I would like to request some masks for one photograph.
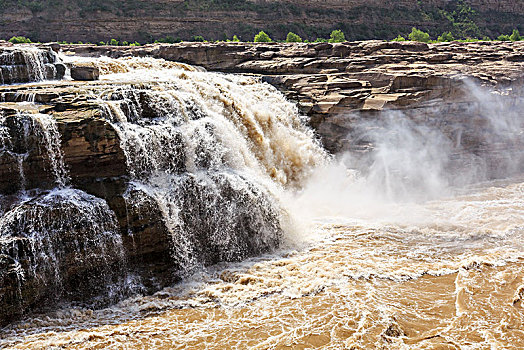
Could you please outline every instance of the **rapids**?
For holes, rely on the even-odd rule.
[[[6,209],[0,223],[4,240],[22,229],[38,244],[31,272],[49,266],[44,275],[56,289],[66,288],[59,277],[66,263],[57,253],[56,232],[83,229],[95,256],[82,257],[99,261],[97,277],[83,283],[105,284],[107,290],[93,290],[94,297],[103,295],[119,302],[103,308],[88,304],[65,304],[50,311],[30,314],[0,330],[0,347],[19,349],[309,349],[524,349],[524,182],[517,170],[500,180],[487,180],[479,171],[481,162],[476,156],[473,181],[451,181],[446,159],[454,155],[453,143],[437,130],[410,126],[401,130],[384,123],[366,128],[394,130],[392,137],[374,133],[377,148],[364,162],[349,153],[339,158],[327,156],[301,118],[295,106],[274,89],[252,77],[207,73],[193,67],[144,58],[108,59],[62,58],[98,66],[103,74],[91,98],[118,134],[131,181],[124,194],[127,208],[147,209],[154,202],[170,234],[173,268],[182,280],[151,295],[140,295],[140,281],[126,267],[126,258],[113,213],[104,201],[72,187],[58,146],[60,140],[53,122],[38,114],[23,114],[28,135],[36,133],[52,170],[54,190],[36,195],[20,185],[18,203]],[[489,118],[512,121],[496,133],[497,146],[507,138],[517,146],[522,141],[524,121],[518,109],[492,109]],[[26,154],[13,148],[5,117],[0,117],[0,149],[23,162]],[[520,169],[523,151],[519,147],[505,152],[512,169]],[[61,206],[60,226],[50,224]],[[200,263],[202,250],[213,265]],[[206,233],[205,244],[193,238]],[[408,139],[411,147],[402,148]]]
[[[29,318],[3,330],[4,344],[19,349],[55,347],[68,349],[103,348],[286,349],[290,348],[365,349],[521,349],[524,345],[524,224],[522,214],[524,210],[524,183],[518,179],[501,183],[483,183],[462,195],[417,205],[397,205],[398,222],[364,219],[317,222],[311,229],[312,240],[307,248],[288,250],[236,264],[225,264],[204,270],[171,288],[167,288],[153,295],[128,299],[110,308],[99,310],[71,308]],[[424,213],[424,221],[413,220],[413,213]]]

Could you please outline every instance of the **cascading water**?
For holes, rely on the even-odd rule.
[[[116,134],[128,169],[125,178],[104,180],[110,184],[124,183],[123,190],[113,190],[111,195],[101,194],[90,185],[80,184],[81,188],[104,199],[73,188],[79,182],[70,176],[62,149],[61,133],[69,133],[58,129],[56,118],[48,114],[21,112],[2,118],[3,156],[14,158],[20,166],[17,192],[13,185],[12,196],[19,197],[5,208],[1,223],[3,242],[2,252],[18,270],[19,297],[22,310],[34,301],[23,293],[41,281],[57,293],[42,290],[40,299],[82,301],[97,298],[107,300],[107,286],[118,283],[121,296],[133,289],[153,291],[192,272],[197,268],[224,261],[237,261],[277,248],[292,227],[291,220],[281,201],[284,188],[298,185],[307,174],[307,169],[324,161],[325,155],[309,130],[303,126],[295,107],[273,88],[255,79],[200,72],[192,67],[148,59],[92,61],[118,73],[108,75],[90,91],[82,92],[87,102]],[[51,179],[44,187],[41,180],[38,189],[25,183],[26,163],[43,159]],[[75,293],[71,282],[83,279],[83,283],[102,285],[91,293]],[[13,249],[16,245],[29,246],[20,251]],[[29,97],[18,92],[13,98]],[[36,98],[36,92],[30,95],[33,102]],[[168,252],[168,260],[164,256],[163,249]],[[108,274],[106,282],[100,274]]]
[[[72,83],[57,93],[56,124],[44,117],[19,115],[26,131],[16,133],[30,145],[36,133],[51,172],[50,192],[38,193],[27,179],[25,200],[8,206],[1,220],[0,282],[23,287],[9,295],[32,295],[39,281],[24,285],[22,277],[39,276],[58,291],[48,299],[62,295],[69,300],[117,299],[129,289],[151,292],[169,286],[152,295],[130,297],[108,308],[93,310],[90,303],[69,305],[39,317],[29,317],[0,331],[0,345],[22,348],[117,348],[272,349],[277,348],[382,349],[518,349],[524,347],[524,271],[522,177],[479,183],[490,178],[481,172],[491,161],[503,175],[521,175],[523,134],[522,99],[511,101],[480,94],[479,110],[430,120],[425,114],[394,113],[389,118],[359,125],[372,149],[359,164],[351,156],[339,162],[329,160],[300,119],[295,107],[272,88],[254,78],[207,73],[189,67],[145,58],[83,60],[100,68],[102,82],[79,86]],[[91,180],[72,172],[77,145],[94,152],[106,148],[116,164],[121,158],[127,171]],[[0,118],[0,139],[5,154],[27,164],[34,156],[13,139],[13,113]],[[299,227],[301,244],[261,256],[287,238]],[[42,247],[25,255],[20,248],[29,238]],[[91,294],[75,295],[72,285],[95,288]],[[78,271],[73,263],[76,255],[92,272]],[[91,124],[71,118],[84,112]],[[114,131],[119,151],[111,145]],[[452,180],[467,187],[454,189]],[[173,279],[167,283],[160,280],[167,274]],[[239,261],[203,267],[220,261]],[[29,236],[12,238],[20,231]],[[60,149],[47,143],[63,143]],[[171,284],[182,276],[183,283]],[[81,186],[88,194],[72,187]]]
[[[18,46],[14,47],[2,47],[0,51],[0,84],[8,84],[26,82],[60,79],[64,76],[65,70],[65,66],[58,66],[59,60],[57,54],[49,49],[43,49],[27,46]]]
[[[171,253],[178,274],[186,274],[197,266],[224,261],[238,260],[276,247],[282,238],[282,231],[290,227],[279,201],[282,185],[298,183],[305,174],[305,168],[323,160],[324,155],[307,130],[302,127],[294,107],[283,100],[282,96],[271,88],[249,78],[221,76],[217,74],[190,72],[180,70],[165,76],[165,81],[159,84],[146,83],[149,76],[141,77],[143,85],[130,88],[124,87],[103,91],[98,99],[104,115],[117,131],[127,162],[128,170],[133,180],[124,197],[129,206],[141,207],[144,195],[156,202],[171,240]],[[138,79],[124,75],[111,79]]]
[[[105,292],[110,299],[123,293],[124,264],[125,259],[121,236],[118,230],[115,217],[104,201],[78,190],[70,189],[56,189],[16,206],[5,214],[0,222],[0,231],[2,235],[0,242],[0,255],[9,261],[16,272],[16,276],[4,275],[4,281],[17,284],[14,294],[7,294],[5,298],[10,298],[14,309],[23,309],[29,307],[31,302],[37,301],[38,293],[43,293],[48,301],[53,302],[64,300],[91,302]],[[84,274],[86,268],[90,270],[88,277]],[[65,272],[72,269],[77,272]],[[16,282],[8,280],[14,278]]]
[[[52,303],[63,300],[92,302],[98,298],[104,297],[112,300],[123,293],[126,281],[125,268],[125,255],[115,216],[103,200],[68,187],[70,181],[61,150],[61,140],[56,121],[51,115],[37,113],[17,112],[16,114],[0,118],[0,154],[3,159],[13,158],[18,167],[19,180],[12,184],[11,196],[0,196],[0,261],[2,268],[0,279],[7,288],[3,293],[2,304],[6,315],[16,315],[32,307],[31,303],[47,301]],[[26,189],[25,162],[33,157],[44,157],[50,174],[49,191],[44,188]]]

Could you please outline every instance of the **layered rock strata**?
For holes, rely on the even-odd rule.
[[[491,89],[503,89],[512,86],[512,94],[519,94],[524,80],[524,42],[491,42],[461,43],[457,42],[433,44],[405,42],[365,41],[361,42],[301,44],[199,43],[164,44],[139,47],[120,47],[77,45],[61,47],[66,52],[83,56],[107,56],[111,57],[148,56],[200,66],[208,70],[235,73],[247,73],[261,75],[265,81],[275,86],[293,100],[309,118],[310,125],[316,129],[326,148],[334,153],[346,150],[351,146],[347,137],[351,130],[351,123],[347,117],[353,115],[357,118],[363,114],[379,118],[382,111],[420,109],[435,110],[435,106],[445,109],[467,103],[475,103],[475,99],[465,90],[464,81],[468,79]]]

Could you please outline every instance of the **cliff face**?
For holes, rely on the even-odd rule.
[[[519,0],[490,1],[486,0],[438,0],[426,1],[406,0],[393,2],[349,0],[306,1],[300,0],[259,1],[249,0],[232,1],[190,0],[160,0],[142,1],[138,0],[112,1],[91,0],[87,1],[66,1],[60,0],[44,4],[28,1],[1,0],[0,5],[0,37],[8,38],[17,35],[23,35],[39,41],[106,41],[112,38],[130,41],[149,41],[167,36],[186,40],[200,34],[209,40],[223,40],[237,34],[242,40],[252,40],[257,31],[266,30],[273,38],[282,40],[290,30],[312,41],[318,37],[328,37],[331,30],[342,29],[349,40],[376,39],[390,39],[400,34],[408,34],[413,25],[428,31],[434,36],[450,30],[476,36],[487,35],[494,37],[502,33],[508,33],[515,28],[524,29],[524,10]]]

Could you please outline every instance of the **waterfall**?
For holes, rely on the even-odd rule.
[[[112,288],[123,276],[125,258],[121,237],[118,231],[115,217],[104,201],[81,191],[72,189],[58,189],[24,202],[7,212],[0,221],[0,231],[2,235],[0,242],[0,256],[9,257],[16,275],[16,295],[7,295],[24,309],[32,298],[37,298],[38,294],[28,298],[26,294],[34,290],[47,294],[46,298],[50,300],[59,300],[63,298],[77,300],[85,300],[87,296],[99,297],[102,290],[110,295],[121,293],[121,287]],[[90,271],[87,277],[83,274],[86,270]]]
[[[307,128],[303,127],[295,107],[284,99],[276,90],[251,78],[178,70],[172,72],[160,83],[144,81],[139,85],[114,87],[100,93],[97,101],[106,119],[111,122],[118,134],[132,182],[125,196],[127,205],[140,210],[145,200],[154,202],[159,209],[171,240],[171,256],[179,274],[183,276],[199,266],[221,261],[239,260],[277,246],[290,221],[279,199],[285,187],[297,185],[306,174],[308,167],[323,160],[324,155]]]
[[[46,114],[18,112],[11,116],[0,115],[0,159],[13,159],[18,168],[18,183],[12,183],[10,192],[16,191],[12,196],[0,196],[0,279],[6,287],[1,305],[7,309],[7,315],[22,312],[42,297],[50,301],[69,300],[93,302],[100,298],[112,300],[124,293],[126,282],[124,248],[115,215],[104,200],[69,186],[70,180],[61,148],[61,138],[55,118]],[[44,158],[50,175],[50,192],[43,188],[27,190],[25,169],[29,169],[32,164],[25,164],[28,159],[37,159]]]
[[[36,113],[27,113],[19,111],[16,114],[9,117],[5,116],[0,116],[0,151],[3,157],[10,157],[16,160],[19,176],[18,189],[24,192],[26,183],[24,168],[24,162],[29,155],[29,151],[34,147],[45,157],[52,175],[53,181],[58,187],[62,188],[67,186],[69,180],[61,149],[60,134],[58,130],[56,121],[51,115]],[[12,183],[13,190],[17,185]]]
[[[58,57],[51,49],[42,49],[33,47],[17,46],[15,47],[2,47],[0,50],[0,84],[4,84],[61,79],[63,75],[64,68],[58,68],[56,64],[60,61]]]
[[[294,225],[283,199],[287,190],[297,188],[315,166],[325,161],[326,155],[309,128],[305,127],[296,107],[274,88],[257,78],[210,73],[189,66],[142,58],[94,61],[105,73],[99,82],[78,89],[73,85],[51,103],[60,103],[61,107],[48,114],[8,109],[0,120],[0,157],[18,171],[8,171],[9,181],[0,181],[0,206],[0,281],[9,287],[0,307],[13,308],[0,315],[11,318],[47,300],[54,301],[89,302],[115,300],[134,291],[151,292],[183,278],[203,267],[223,261],[237,261],[272,250],[281,244]],[[98,149],[97,140],[102,138],[101,147],[106,147],[105,132],[117,137],[111,152],[122,153],[122,173],[108,177],[91,171],[96,178],[82,177],[72,171],[76,157],[87,148]],[[25,100],[24,105],[36,106],[38,88],[3,95],[15,101]],[[76,124],[75,113],[83,108],[89,110],[89,117]],[[62,117],[59,112],[69,105],[80,107]]]

